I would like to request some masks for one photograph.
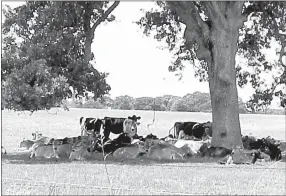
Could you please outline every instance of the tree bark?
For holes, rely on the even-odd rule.
[[[202,20],[198,12],[199,8],[200,8],[197,3],[177,1],[178,2],[168,2],[171,8],[178,14],[180,21],[186,25],[184,36],[186,46],[190,46],[192,50],[192,43],[195,42],[197,44],[196,55],[198,59],[207,62],[208,66],[209,84],[211,99],[213,121],[212,126],[213,134],[211,145],[215,147],[223,147],[230,149],[243,148],[241,134],[241,130],[239,118],[239,114],[238,97],[236,81],[235,58],[237,47],[239,33],[239,29],[247,18],[242,13],[244,2],[237,1],[235,2],[227,2],[201,1],[200,3],[205,9],[205,13],[208,17],[208,23]]]
[[[212,51],[211,62],[208,66],[209,82],[212,109],[213,129],[213,135],[211,145],[215,147],[223,147],[230,149],[243,148],[241,136],[241,130],[239,118],[239,114],[238,97],[236,80],[235,61],[235,57],[237,50],[238,36],[239,36],[238,32],[239,28],[236,19],[230,19],[225,21],[224,26],[218,25],[214,26],[211,32]]]

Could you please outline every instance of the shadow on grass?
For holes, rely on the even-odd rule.
[[[185,160],[162,160],[164,161],[154,160],[149,159],[145,156],[142,156],[138,158],[134,159],[116,159],[111,155],[109,155],[105,161],[104,163],[103,158],[103,157],[101,153],[94,153],[92,157],[89,159],[85,161],[72,161],[74,164],[74,162],[90,164],[117,164],[124,165],[149,165],[156,164],[179,163],[216,163],[220,159],[218,158],[196,157],[190,157]],[[69,157],[61,157],[61,158],[57,160],[54,158],[49,159],[43,158],[33,158],[31,159],[29,158],[30,154],[29,152],[20,152],[22,153],[17,153],[2,155],[2,162],[4,162],[10,164],[54,164],[67,163],[71,163],[68,158]]]

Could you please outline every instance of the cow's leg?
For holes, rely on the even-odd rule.
[[[29,158],[33,158],[35,155],[35,150],[41,145],[38,143],[34,143],[30,149],[31,149],[31,153]]]
[[[31,153],[29,157],[30,159],[34,157],[35,155],[35,151],[32,149]]]
[[[111,130],[104,130],[103,134],[104,134],[103,140],[103,144],[102,145],[107,141],[110,135]]]
[[[53,143],[53,147],[52,145],[54,156],[56,158],[56,162],[58,158],[59,160],[59,157],[57,151],[57,143],[56,145],[54,141]]]
[[[87,131],[84,125],[82,126],[81,127],[81,136],[86,136],[88,134],[86,133]]]

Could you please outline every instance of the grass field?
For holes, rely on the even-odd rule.
[[[128,164],[110,163],[106,165],[111,183],[109,183],[105,170],[105,165],[98,161],[88,162],[64,162],[43,164],[42,162],[27,164],[20,162],[14,162],[2,156],[2,194],[11,195],[18,194],[57,195],[70,194],[74,195],[123,194],[226,194],[250,194],[285,195],[285,163],[279,162],[273,163],[258,163],[254,165],[220,165],[216,163],[170,163],[145,165],[147,164]],[[160,137],[166,136],[175,121],[206,121],[211,120],[211,114],[201,113],[156,112],[156,122],[147,129],[147,125],[152,123],[153,117],[153,111],[135,111],[76,109],[72,109],[68,112],[59,109],[58,115],[52,115],[44,111],[37,112],[30,116],[28,112],[20,114],[12,111],[2,111],[2,144],[9,154],[15,154],[23,137],[30,138],[32,132],[39,131],[44,135],[58,138],[80,135],[79,117],[83,116],[88,117],[102,117],[106,116],[123,117],[135,114],[142,117],[138,129],[139,135],[153,133]],[[279,115],[244,115],[240,115],[242,133],[262,137],[270,135],[276,139],[285,140],[285,116]]]

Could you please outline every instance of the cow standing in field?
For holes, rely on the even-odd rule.
[[[101,134],[100,133],[100,130],[103,123],[101,119],[97,118],[89,118],[81,117],[80,120],[81,132],[81,136],[86,136],[90,134],[97,135]]]
[[[103,135],[104,133],[103,143],[105,143],[108,139],[110,135],[110,133],[117,134],[125,133],[130,137],[132,138],[136,133],[137,135],[137,125],[141,124],[138,122],[136,122],[142,118],[140,117],[136,117],[134,114],[132,117],[124,118],[108,117],[104,117],[103,122],[104,128]]]
[[[199,139],[201,139],[205,136],[207,135],[212,136],[211,123],[209,121],[205,123],[191,122],[175,122],[174,127],[174,134],[177,139],[179,135],[179,132],[182,130],[184,134],[189,136],[193,136]]]

